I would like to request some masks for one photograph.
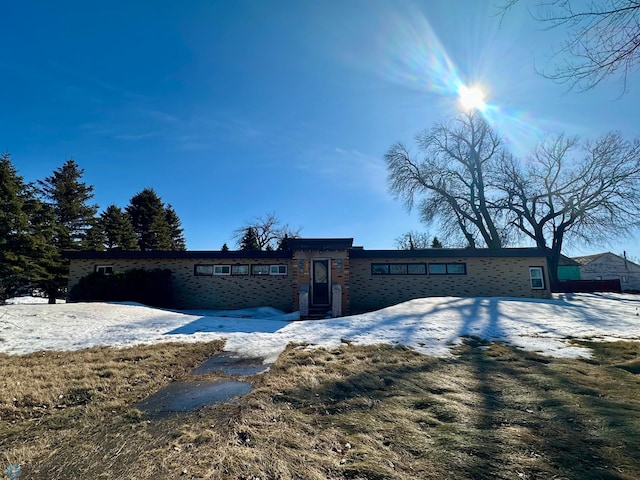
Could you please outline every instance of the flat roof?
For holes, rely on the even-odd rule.
[[[70,251],[64,252],[64,257],[70,259],[221,259],[244,259],[248,258],[265,259],[292,259],[294,250],[348,250],[351,258],[453,258],[460,258],[469,257],[476,258],[487,257],[491,258],[546,257],[546,251],[535,248],[506,248],[498,250],[488,249],[426,249],[404,250],[368,250],[351,247],[353,239],[291,239],[289,245],[291,250],[271,251],[137,251]]]
[[[121,251],[117,250],[105,251],[70,251],[64,252],[64,257],[71,259],[197,259],[201,258],[222,259],[250,258],[281,259],[287,259],[292,258],[292,251],[288,250],[276,251],[163,251],[156,250],[150,251]]]
[[[469,248],[455,249],[443,249],[425,249],[403,250],[364,250],[354,249],[350,251],[350,258],[459,258],[468,257],[479,258],[483,257],[498,258],[533,257],[546,257],[545,251],[537,248],[505,248],[496,250],[494,249],[473,249]]]
[[[347,250],[352,248],[354,238],[292,238],[287,240],[287,246],[292,250]]]

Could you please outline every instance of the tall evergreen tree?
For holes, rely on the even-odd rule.
[[[34,185],[24,183],[23,178],[19,176],[11,161],[9,153],[5,153],[0,158],[0,216],[0,301],[12,296],[21,288],[27,286],[44,286],[43,282],[52,280],[54,274],[52,264],[60,262],[52,241],[54,224],[53,211],[37,199]]]
[[[0,212],[0,303],[14,294],[17,289],[28,282],[27,266],[30,259],[28,231],[29,219],[25,209],[25,205],[29,194],[27,185],[23,183],[23,178],[19,176],[10,159],[10,155],[6,153],[0,157],[0,202],[3,206]]]
[[[104,234],[105,246],[108,250],[140,250],[137,242],[136,235],[128,215],[115,205],[111,205],[101,213],[99,224]]]
[[[434,249],[440,249],[444,248],[443,245],[437,237],[438,236],[434,236],[431,244],[431,248]]]
[[[100,218],[95,218],[92,226],[87,230],[82,242],[82,249],[87,250],[104,251],[105,249],[106,237],[103,229],[100,223]]]
[[[243,236],[239,244],[239,249],[243,251],[251,251],[260,250],[260,247],[258,241],[257,235],[253,227],[247,227]]]
[[[53,207],[57,224],[56,245],[60,250],[77,250],[83,248],[83,240],[89,229],[93,225],[94,217],[98,209],[98,205],[92,205],[88,203],[93,197],[93,187],[81,181],[85,171],[79,167],[74,159],[69,159],[49,177],[44,180],[38,180],[40,191],[46,202]]]
[[[137,239],[139,249],[143,251],[152,250],[171,250],[172,244],[171,229],[167,219],[166,211],[163,203],[160,198],[152,188],[146,188],[141,192],[132,197],[126,211],[129,217]]]
[[[63,259],[61,250],[55,244],[59,229],[54,208],[36,199],[30,206],[30,229],[33,242],[32,247],[35,254],[37,268],[33,269],[30,273],[30,277],[38,287],[46,292],[50,303],[56,303],[56,299],[68,281],[68,261]]]
[[[47,225],[52,211],[54,220],[51,243],[57,250],[47,257],[47,277],[44,281],[50,303],[54,303],[59,292],[66,286],[68,278],[68,261],[63,258],[62,252],[66,250],[79,250],[86,247],[86,238],[88,230],[92,227],[98,206],[87,203],[93,198],[93,188],[82,181],[84,172],[73,159],[69,159],[49,177],[44,180],[38,180],[39,190],[48,208],[44,208],[39,211],[40,221]]]
[[[186,250],[186,242],[183,235],[183,228],[181,228],[181,222],[177,214],[170,204],[165,208],[165,215],[169,228],[171,240],[171,250],[183,251]]]

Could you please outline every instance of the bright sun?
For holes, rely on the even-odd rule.
[[[486,107],[486,95],[480,87],[475,86],[469,87],[461,85],[458,90],[459,100],[461,107],[465,110],[469,110],[476,109],[482,112]]]

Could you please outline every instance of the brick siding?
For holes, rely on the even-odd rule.
[[[330,259],[331,285],[340,284],[342,288],[342,315],[374,310],[417,298],[433,296],[503,296],[533,298],[549,298],[550,294],[546,260],[544,256],[519,255],[513,251],[504,256],[488,256],[460,254],[448,257],[446,251],[428,251],[414,257],[405,252],[391,251],[355,251],[347,250],[297,250],[287,255],[261,253],[263,256],[235,258],[232,254],[219,259],[217,252],[197,252],[186,258],[174,258],[166,253],[156,255],[143,251],[138,259],[135,252],[127,252],[126,258],[102,258],[70,257],[69,287],[75,285],[79,279],[95,271],[97,265],[112,266],[114,273],[134,269],[169,269],[173,272],[174,307],[182,309],[237,309],[264,306],[271,306],[287,312],[299,310],[298,295],[300,285],[310,285],[311,262],[315,259]],[[466,275],[371,275],[372,263],[465,263]],[[193,267],[199,265],[287,265],[287,275],[229,275],[195,276]],[[545,289],[531,289],[529,267],[543,267]],[[104,251],[97,257],[109,257]]]
[[[550,294],[548,277],[545,258],[448,258],[426,259],[422,257],[410,258],[406,257],[401,259],[395,258],[352,258],[350,266],[351,304],[351,313],[358,313],[375,310],[417,298],[437,296],[454,296],[465,297],[488,296],[506,296],[536,298],[549,298]],[[466,263],[467,275],[372,275],[371,270],[371,263]],[[532,289],[530,284],[529,267],[543,267],[546,287],[542,290]]]
[[[80,278],[93,272],[96,265],[108,265],[113,267],[114,273],[139,268],[147,270],[156,269],[170,269],[173,274],[174,302],[176,308],[187,309],[237,309],[264,306],[269,306],[289,312],[297,309],[292,300],[293,296],[292,267],[290,259],[254,259],[250,258],[215,260],[208,258],[193,258],[189,259],[115,259],[111,260],[79,259],[71,259],[69,287],[75,285]],[[232,275],[197,276],[193,273],[195,264],[216,265],[266,265],[283,264],[289,266],[287,275],[236,276]]]

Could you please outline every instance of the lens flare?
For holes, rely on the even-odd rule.
[[[417,7],[401,13],[394,11],[386,12],[375,48],[369,50],[377,56],[349,57],[350,62],[359,64],[406,90],[427,94],[428,107],[421,107],[418,102],[408,107],[416,118],[415,124],[423,128],[420,110],[426,108],[434,115],[448,116],[456,110],[461,111],[477,110],[509,143],[514,154],[519,155],[528,154],[538,141],[543,131],[543,127],[557,129],[558,125],[551,120],[533,114],[519,107],[514,101],[513,92],[524,89],[522,85],[513,86],[503,80],[509,77],[509,70],[499,70],[509,52],[499,49],[495,51],[490,49],[496,44],[491,41],[491,31],[486,46],[476,45],[469,49],[467,61],[458,66],[425,15],[424,11]],[[487,95],[489,85],[502,86],[498,91]],[[490,81],[498,77],[503,81]],[[505,95],[505,84],[509,90]]]
[[[467,111],[474,110],[479,110],[480,112],[484,112],[487,106],[486,101],[486,94],[480,87],[476,86],[468,87],[462,84],[458,89],[458,97],[459,103],[463,110]]]

